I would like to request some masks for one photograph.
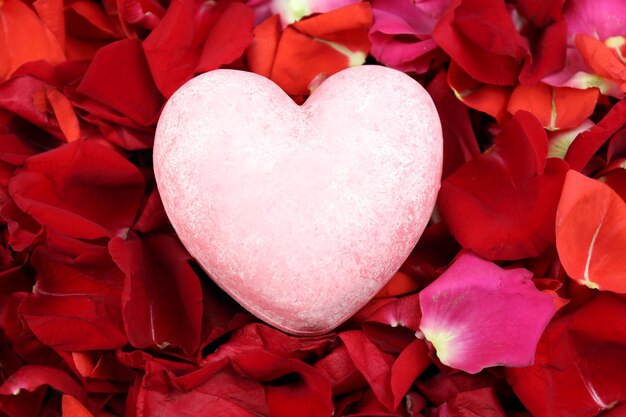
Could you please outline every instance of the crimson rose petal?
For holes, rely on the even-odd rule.
[[[28,159],[23,169],[19,170],[9,183],[9,192],[19,208],[29,214],[42,225],[49,226],[69,236],[84,239],[94,239],[114,236],[127,230],[133,223],[142,198],[144,187],[144,178],[136,167],[115,151],[94,141],[88,140],[73,142],[50,151],[36,155]]]

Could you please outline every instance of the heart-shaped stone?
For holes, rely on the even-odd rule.
[[[440,184],[442,164],[442,136],[439,118],[430,96],[417,82],[401,72],[380,66],[362,66],[342,71],[325,80],[301,107],[295,104],[281,89],[263,76],[232,70],[217,70],[198,76],[181,87],[169,100],[159,120],[154,146],[154,166],[157,183],[167,214],[184,245],[216,283],[253,314],[276,327],[294,334],[319,334],[333,329],[365,305],[389,280],[407,258],[429,220]]]

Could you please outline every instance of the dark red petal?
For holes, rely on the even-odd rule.
[[[626,124],[626,99],[623,99],[612,107],[604,118],[594,127],[578,135],[569,148],[564,161],[568,162],[571,168],[581,172],[593,156],[609,138]]]
[[[432,364],[428,352],[428,347],[424,341],[416,339],[410,344],[406,348],[397,358],[394,362],[391,368],[391,380],[390,378],[391,389],[394,399],[394,409],[398,407],[413,383],[418,376]]]
[[[32,255],[32,265],[37,271],[36,282],[32,294],[28,295],[21,306],[19,311],[35,335],[43,342],[58,349],[70,351],[78,351],[96,349],[115,349],[123,346],[128,342],[123,330],[121,311],[121,295],[123,276],[121,272],[112,262],[106,251],[73,260],[52,253],[40,246]]]
[[[391,387],[391,368],[393,361],[393,357],[383,352],[372,342],[367,337],[363,332],[354,330],[341,333],[339,336],[346,347],[349,354],[356,367],[365,378],[378,399],[387,409],[391,411],[395,409],[394,404],[394,399]]]
[[[538,346],[534,365],[527,368],[507,369],[507,377],[517,395],[534,417],[550,417],[556,415],[596,416],[603,411],[607,411],[626,400],[626,386],[623,382],[623,376],[626,372],[626,363],[623,359],[626,354],[626,305],[623,300],[611,294],[602,293],[580,308],[552,322],[544,334]]]
[[[454,95],[447,82],[447,74],[442,70],[431,82],[427,89],[433,99],[441,119],[444,142],[444,153],[443,172],[442,177],[445,178],[466,162],[480,154],[480,150],[471,123],[467,107]]]
[[[433,38],[441,48],[471,76],[480,82],[503,86],[512,85],[516,83],[520,67],[520,62],[525,53],[525,46],[523,40],[513,25],[512,20],[503,3],[486,0],[455,0],[438,23],[433,33]]]
[[[136,412],[138,416],[174,415],[179,416],[218,415],[237,417],[255,417],[261,415],[270,415],[262,385],[255,381],[238,375],[226,362],[213,369],[200,369],[194,373],[189,374],[183,378],[189,379],[193,377],[194,382],[191,386],[177,377],[172,372],[155,362],[149,362],[146,367],[145,374],[139,386],[136,403]]]
[[[144,180],[138,169],[115,151],[93,141],[77,141],[47,152],[29,158],[24,167],[12,179],[9,185],[9,191],[18,206],[41,224],[52,227],[69,236],[78,238],[93,239],[107,236],[111,237],[123,232],[131,226],[137,213],[144,189]]]
[[[79,383],[73,379],[66,373],[58,369],[49,367],[34,365],[26,365],[6,379],[0,388],[0,395],[19,395],[20,391],[24,390],[32,392],[42,386],[47,385],[54,388],[59,391],[73,396],[82,401],[86,401],[86,393]]]
[[[156,123],[157,117],[163,102],[163,98],[157,89],[152,79],[140,41],[136,39],[126,39],[105,46],[97,52],[78,88],[78,92],[105,105],[116,112],[124,115],[141,125],[151,125]]]
[[[443,218],[453,236],[465,247],[488,259],[517,259],[536,256],[554,242],[554,222],[558,200],[567,167],[561,160],[553,159],[546,160],[547,152],[547,136],[535,117],[528,113],[518,112],[503,128],[496,138],[496,144],[488,151],[465,164],[443,182],[439,197],[439,207]]]
[[[175,237],[165,234],[149,236],[141,239],[131,232],[126,239],[118,238],[111,240],[109,249],[114,260],[126,275],[122,297],[122,303],[124,324],[129,340],[133,346],[140,348],[154,347],[162,349],[178,348],[188,355],[195,353],[200,343],[202,312],[202,292],[199,280],[189,264],[191,257]]]
[[[222,65],[231,63],[241,56],[252,41],[253,21],[253,12],[251,8],[242,3],[233,2],[224,11],[220,18],[211,29],[207,37],[195,71],[200,72],[210,71],[218,68]]]

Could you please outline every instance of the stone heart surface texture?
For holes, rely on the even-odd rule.
[[[441,126],[435,106],[426,91],[414,80],[399,71],[379,66],[362,66],[341,71],[325,80],[301,107],[271,81],[256,74],[232,70],[216,70],[198,76],[181,87],[166,104],[157,127],[154,151],[154,167],[158,188],[169,218],[184,246],[210,276],[225,291],[254,315],[285,332],[302,335],[319,334],[333,329],[359,310],[387,283],[411,252],[430,218],[440,186],[443,154]]]

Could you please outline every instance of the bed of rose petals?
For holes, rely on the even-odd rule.
[[[13,417],[44,416],[290,416],[460,416],[617,417],[626,415],[626,105],[626,1],[622,0],[251,0],[247,2],[211,0],[0,0],[0,304],[0,415]],[[444,180],[432,221],[409,259],[377,297],[336,332],[318,337],[291,337],[259,322],[220,291],[189,256],[168,223],[156,188],[150,160],[153,134],[160,110],[169,96],[194,75],[222,67],[248,70],[271,78],[299,103],[328,76],[346,67],[379,63],[408,73],[429,90],[441,115],[445,142]]]

